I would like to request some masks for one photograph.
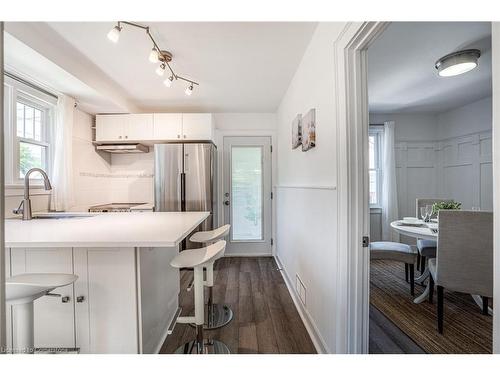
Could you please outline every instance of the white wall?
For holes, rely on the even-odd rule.
[[[493,210],[492,145],[492,101],[489,97],[440,114],[432,115],[394,114],[370,115],[370,123],[379,123],[392,120],[396,122],[396,150],[399,216],[415,216],[415,198],[450,198],[462,202],[464,208],[479,207],[485,210]],[[372,212],[370,216],[371,234],[372,240],[380,239],[380,213]],[[434,138],[429,137],[434,133]]]
[[[437,119],[435,114],[392,114],[388,113],[386,114],[370,114],[369,118],[370,120],[370,124],[382,124],[386,121],[395,121],[395,141],[428,141],[437,139]]]
[[[278,177],[276,189],[277,201],[277,230],[276,253],[293,290],[296,284],[296,276],[300,277],[306,288],[306,305],[299,303],[299,309],[305,317],[314,337],[327,352],[335,352],[335,277],[333,273],[337,252],[336,192],[335,188],[337,175],[335,145],[336,144],[334,74],[334,44],[345,24],[341,23],[320,23],[317,28],[285,95],[278,109]],[[316,148],[304,153],[299,149],[291,150],[291,122],[298,113],[304,114],[311,108],[316,108]]]
[[[276,130],[276,120],[277,118],[275,113],[216,113],[214,116],[216,129],[224,131],[229,130],[249,130],[253,131],[262,130]]]

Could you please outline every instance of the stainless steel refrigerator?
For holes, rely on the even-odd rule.
[[[161,212],[172,211],[210,211],[210,216],[195,230],[211,230],[217,222],[217,165],[216,161],[217,151],[215,144],[208,143],[180,143],[158,144],[154,145],[155,169],[155,211]],[[189,240],[183,244],[183,248],[190,248]]]

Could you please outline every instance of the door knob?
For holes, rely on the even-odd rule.
[[[230,202],[228,201],[224,201],[224,205],[229,206],[230,204]]]

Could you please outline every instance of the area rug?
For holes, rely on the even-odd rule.
[[[403,263],[376,260],[371,262],[370,280],[370,303],[374,306],[421,347],[428,353],[472,353],[476,354],[492,352],[492,317],[482,315],[481,310],[475,303],[470,295],[445,291],[444,302],[444,334],[440,335],[437,331],[437,317],[436,292],[434,296],[434,305],[426,301],[420,304],[414,304],[410,291],[409,285],[405,280],[404,267]],[[425,289],[416,283],[415,293],[416,297]]]

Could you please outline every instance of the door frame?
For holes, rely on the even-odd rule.
[[[336,353],[368,353],[369,331],[369,257],[368,248],[362,246],[362,238],[369,235],[368,170],[368,125],[367,50],[370,45],[388,26],[389,22],[352,22],[347,24],[334,43],[335,89],[337,157],[337,192],[338,252],[336,272],[336,325],[339,329],[336,335]]]
[[[217,168],[218,172],[217,181],[217,193],[218,221],[218,225],[220,226],[224,224],[223,188],[224,154],[223,156],[224,140],[225,137],[270,137],[272,149],[271,158],[271,190],[275,198],[276,196],[276,187],[274,183],[277,179],[276,170],[277,152],[276,135],[276,131],[272,130],[222,130],[216,129],[215,134],[215,143],[217,147]],[[271,246],[272,256],[276,256],[276,199],[273,199],[271,206],[271,235],[274,240]]]
[[[368,353],[369,325],[369,255],[367,249],[361,246],[361,237],[369,234],[369,222],[367,156],[368,114],[367,67],[367,50],[373,42],[388,26],[390,22],[358,22],[348,24],[335,43],[334,50],[337,116],[337,143],[338,191],[338,205],[339,225],[337,281],[337,327],[345,327],[344,331],[337,334],[337,344],[338,352],[353,353]],[[500,170],[494,166],[500,163],[500,153],[493,152],[494,252],[494,309],[500,310],[500,220],[496,219],[500,211]],[[500,95],[500,65],[494,62],[500,62],[500,48],[494,48],[500,41],[500,22],[492,22],[492,76],[493,118],[492,128],[493,138],[493,150],[500,150],[500,137],[495,137],[496,132],[500,133],[500,101],[496,100]],[[493,314],[493,353],[500,354],[500,314]]]

